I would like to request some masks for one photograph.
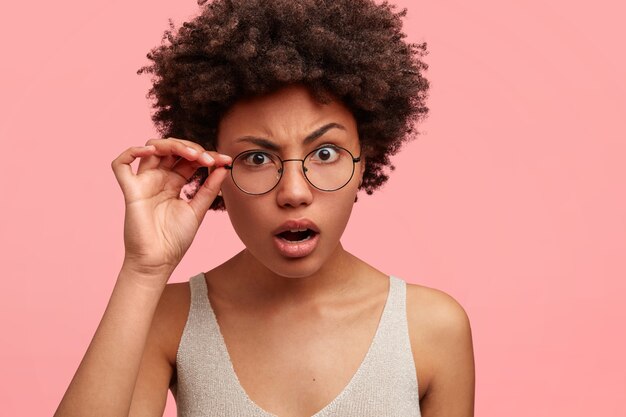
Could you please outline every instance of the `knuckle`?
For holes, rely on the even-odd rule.
[[[177,139],[179,142],[186,146],[191,147],[195,149],[200,151],[204,151],[205,150],[201,145],[196,142],[188,140],[181,139]]]
[[[130,150],[128,150],[124,152],[111,161],[111,167],[114,168],[118,165],[122,159],[129,151]]]

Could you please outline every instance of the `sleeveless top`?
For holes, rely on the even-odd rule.
[[[420,417],[418,385],[408,332],[406,312],[406,282],[391,275],[387,300],[374,337],[368,351],[358,369],[341,393],[312,417],[348,416],[369,417],[395,416],[402,417]],[[178,417],[205,417],[209,416],[230,417],[278,417],[264,410],[250,399],[238,380],[216,318],[209,301],[204,274],[200,273],[190,279],[191,298],[189,315],[180,342],[176,359],[177,380],[172,389],[175,394]]]

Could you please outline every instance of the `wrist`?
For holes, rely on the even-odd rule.
[[[122,269],[142,275],[149,276],[157,276],[167,274],[171,275],[177,266],[177,264],[165,263],[157,263],[154,258],[148,260],[136,255],[130,255],[127,253],[124,257],[122,265]]]
[[[122,265],[118,278],[119,280],[132,282],[143,288],[153,290],[162,291],[173,272],[175,268],[174,267],[164,266],[153,267],[139,264],[131,261],[125,260]]]

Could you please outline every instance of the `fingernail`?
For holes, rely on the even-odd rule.
[[[212,157],[207,153],[203,153],[202,156],[201,156],[205,163],[209,163],[209,164],[214,162],[214,158]]]
[[[187,150],[193,155],[195,155],[199,152],[195,149],[190,147],[187,147]]]

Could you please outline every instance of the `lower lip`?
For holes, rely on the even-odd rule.
[[[283,239],[277,236],[274,236],[274,242],[280,254],[289,258],[297,258],[304,257],[313,252],[317,245],[319,240],[319,233],[316,233],[315,235],[304,241],[294,242]]]

